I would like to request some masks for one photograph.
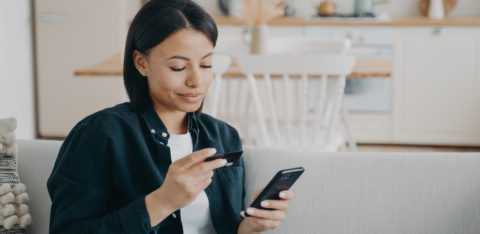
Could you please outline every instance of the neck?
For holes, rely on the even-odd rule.
[[[171,134],[184,134],[188,132],[188,122],[187,113],[178,111],[176,112],[168,112],[160,111],[156,109],[155,111],[162,121],[166,127],[168,132]]]

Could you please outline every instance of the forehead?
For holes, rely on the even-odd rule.
[[[201,57],[213,51],[213,44],[205,34],[199,31],[191,29],[182,29],[178,31],[173,33],[169,36],[162,42],[154,47],[151,52],[156,55],[161,56],[169,57],[175,55],[179,55],[193,57]]]

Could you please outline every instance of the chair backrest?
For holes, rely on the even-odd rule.
[[[207,107],[205,112],[215,117],[218,112],[220,95],[221,91],[222,79],[222,75],[227,71],[230,66],[231,62],[231,57],[227,55],[215,54],[212,61],[212,65],[214,70],[214,75],[215,73],[214,79],[206,97],[205,102],[208,107]]]
[[[240,68],[247,76],[254,105],[259,132],[255,134],[259,136],[254,142],[247,142],[258,145],[298,146],[311,147],[332,150],[336,150],[340,143],[331,143],[332,135],[340,117],[340,109],[344,92],[346,76],[352,72],[355,64],[355,57],[348,55],[253,55],[236,57]],[[300,76],[299,82],[292,82],[292,75]],[[259,75],[263,78],[262,82],[258,82],[254,75]],[[278,74],[282,79],[271,79]],[[312,99],[311,93],[316,94]]]
[[[249,54],[250,50],[250,47],[248,42],[240,35],[235,36],[231,36],[219,35],[214,51],[215,51],[215,54],[224,54],[232,56],[245,55]]]
[[[351,41],[347,39],[328,39],[313,37],[272,37],[268,39],[268,54],[334,54],[346,54],[349,50],[351,46]]]
[[[267,38],[267,54],[271,55],[274,54],[345,54],[351,49],[351,41],[347,39],[328,39],[316,37],[294,36],[272,36]],[[250,55],[249,43],[245,37],[239,36],[220,36],[217,41],[215,51],[218,54],[226,54],[232,56]]]

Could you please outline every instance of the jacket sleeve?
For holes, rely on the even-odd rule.
[[[109,198],[115,195],[112,186],[112,170],[110,142],[107,137],[103,137],[89,129],[85,127],[81,127],[72,131],[62,145],[53,170],[48,180],[47,185],[52,202],[50,218],[50,233],[150,233],[152,230],[145,204],[145,196],[132,201],[121,208],[113,210]]]
[[[235,183],[242,188],[241,189],[241,202],[240,200],[241,207],[241,211],[245,210],[245,201],[244,203],[246,197],[245,182],[245,169],[244,158],[240,157],[237,164],[238,167],[242,168],[241,172],[241,183]],[[231,151],[239,151],[243,150],[242,143],[241,139],[237,130],[229,125],[231,131],[230,136],[231,137],[230,141],[233,148]],[[235,214],[236,215],[237,225],[237,229],[243,218],[240,214],[238,210]]]

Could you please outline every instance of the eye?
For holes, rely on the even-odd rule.
[[[180,68],[170,67],[171,70],[177,72],[179,72],[185,70],[185,67]]]
[[[202,68],[207,69],[212,68],[212,65],[201,65]]]

